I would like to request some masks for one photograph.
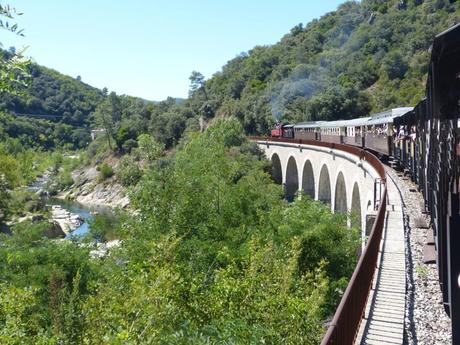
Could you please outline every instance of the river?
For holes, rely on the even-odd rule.
[[[72,214],[79,215],[83,221],[83,223],[70,233],[66,234],[66,238],[86,236],[90,229],[90,224],[97,213],[97,217],[104,217],[111,221],[117,218],[116,217],[112,209],[108,207],[100,205],[84,205],[75,201],[59,199],[60,198],[50,197],[42,191],[46,190],[46,186],[50,178],[50,173],[45,173],[44,175],[39,177],[29,186],[29,190],[38,194],[40,194],[44,202],[51,207],[54,205],[58,205]]]
[[[51,206],[58,205],[73,214],[77,214],[83,219],[83,223],[73,231],[65,236],[68,238],[78,236],[84,236],[89,232],[90,228],[90,223],[94,218],[96,213],[98,217],[104,217],[110,220],[116,219],[114,212],[109,208],[104,206],[98,205],[92,205],[90,206],[81,204],[75,201],[65,200],[60,199],[56,198],[46,198],[46,204]]]

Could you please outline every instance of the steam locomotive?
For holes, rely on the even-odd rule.
[[[425,199],[425,210],[431,215],[440,285],[442,291],[444,308],[452,319],[452,344],[460,344],[460,199],[460,57],[460,23],[435,37],[433,45],[426,90],[426,98],[414,107],[409,107],[393,109],[367,117],[341,121],[321,121],[282,125],[278,124],[271,132],[272,137],[306,144],[310,141],[320,141],[353,145],[372,151],[384,158],[389,157],[400,164],[418,185]]]

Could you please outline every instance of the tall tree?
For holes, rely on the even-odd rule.
[[[190,86],[189,95],[191,96],[197,92],[201,91],[204,95],[207,100],[207,96],[206,91],[204,85],[205,79],[204,77],[201,73],[197,71],[193,71],[190,77],[189,78],[190,82]]]
[[[113,150],[112,140],[114,131],[113,110],[111,99],[107,98],[102,102],[100,103],[92,115],[93,121],[95,125],[101,128],[105,131],[105,136],[110,149]]]

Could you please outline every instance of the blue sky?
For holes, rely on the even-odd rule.
[[[118,93],[142,97],[151,100],[161,100],[169,96],[186,98],[189,85],[188,78],[193,70],[200,71],[207,79],[220,69],[225,63],[243,51],[247,51],[256,45],[267,45],[276,43],[298,23],[304,24],[337,8],[344,0],[311,1],[303,0],[234,0],[230,1],[216,0],[177,0],[161,1],[134,0],[128,1],[110,0],[39,0],[18,0],[5,2],[24,13],[17,21],[20,27],[25,29],[25,38],[17,38],[3,31],[0,40],[6,48],[12,45],[17,47],[28,46],[26,54],[39,63],[74,77],[80,75],[84,82],[100,88],[105,87]]]

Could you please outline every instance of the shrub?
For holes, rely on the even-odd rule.
[[[99,167],[99,173],[100,171],[99,180],[100,182],[104,181],[109,178],[113,176],[114,173],[113,168],[106,163],[102,163]]]
[[[71,186],[74,182],[70,172],[71,171],[65,170],[59,174],[58,179],[59,186],[62,188],[65,188]]]
[[[130,156],[125,156],[121,158],[121,159],[116,172],[116,176],[118,181],[124,186],[131,186],[136,185],[142,176],[142,171],[139,166],[137,162]]]
[[[123,152],[130,153],[132,153],[131,152],[133,148],[137,147],[137,141],[133,139],[129,139],[125,141],[122,146],[123,150]]]
[[[117,222],[116,218],[112,218],[108,216],[104,215],[96,215],[90,222],[90,229],[89,233],[91,237],[97,241],[102,242],[108,241],[112,240],[116,238],[116,232]]]

